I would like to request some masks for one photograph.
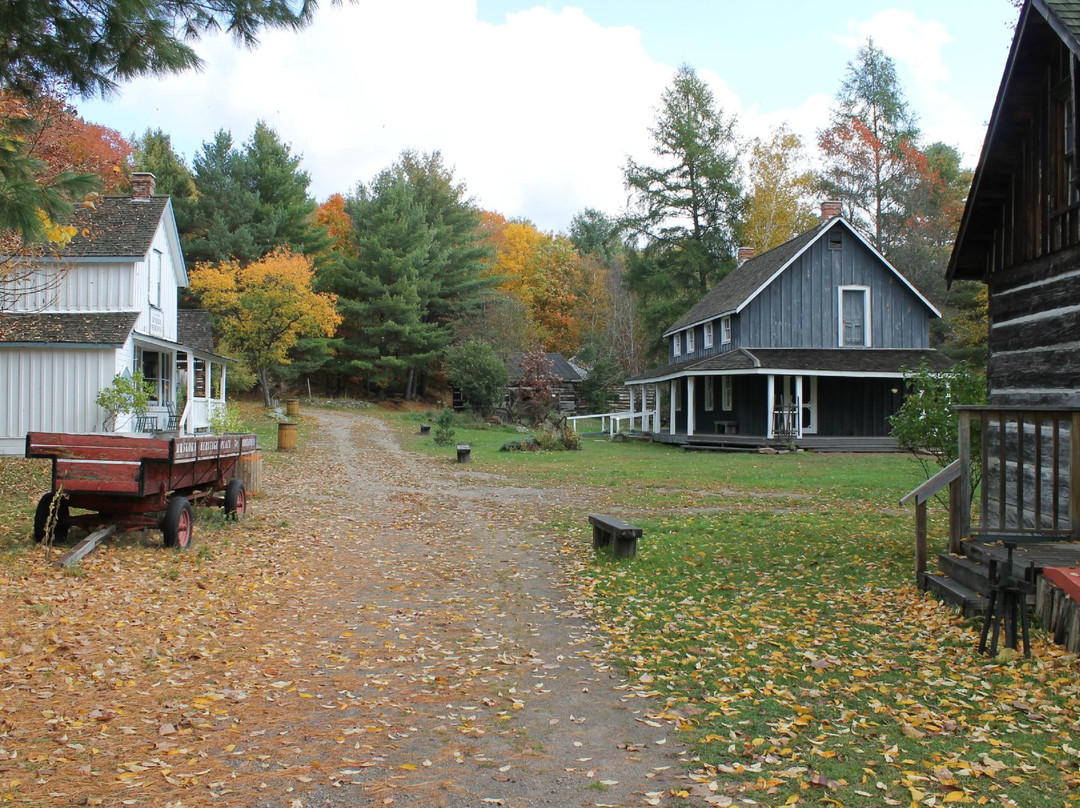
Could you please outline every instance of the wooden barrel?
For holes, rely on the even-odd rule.
[[[286,408],[286,417],[294,418],[299,416],[299,398],[290,398],[285,400]]]
[[[237,461],[234,475],[243,482],[246,493],[250,496],[261,493],[262,457],[260,450],[250,454],[241,456]]]
[[[278,440],[277,447],[278,451],[290,451],[295,449],[297,444],[297,426],[295,423],[281,422],[278,425]]]

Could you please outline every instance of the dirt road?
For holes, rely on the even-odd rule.
[[[664,706],[620,678],[602,657],[594,628],[560,583],[570,566],[561,544],[538,528],[553,506],[580,506],[584,512],[593,504],[571,492],[515,489],[500,479],[401,451],[383,422],[362,416],[326,412],[307,443],[305,461],[281,467],[267,479],[270,492],[302,492],[293,513],[308,514],[298,528],[310,534],[310,549],[325,559],[288,621],[277,628],[294,636],[289,645],[308,661],[300,686],[308,689],[310,708],[297,710],[290,733],[320,771],[333,772],[331,785],[296,790],[301,806],[405,805],[428,806],[615,806],[687,804],[672,794],[689,787],[680,758],[685,754],[668,723],[655,719]],[[281,794],[263,804],[283,805]],[[287,679],[296,687],[296,665]]]

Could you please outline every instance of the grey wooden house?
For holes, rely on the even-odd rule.
[[[657,439],[695,447],[746,448],[779,443],[823,450],[895,450],[888,419],[900,407],[904,394],[904,371],[925,360],[938,369],[949,362],[929,346],[929,320],[940,315],[936,308],[841,215],[839,203],[823,203],[820,225],[755,258],[740,251],[741,264],[665,332],[669,363],[627,380],[632,391],[653,385],[657,408],[641,413],[641,427]]]

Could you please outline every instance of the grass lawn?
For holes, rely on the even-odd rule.
[[[662,718],[675,719],[698,748],[704,771],[701,792],[719,805],[742,804],[748,798],[765,805],[821,804],[850,806],[966,804],[1080,806],[1080,673],[1075,659],[1037,637],[1032,661],[1004,656],[992,661],[976,652],[979,622],[964,621],[913,586],[913,516],[896,505],[900,497],[923,479],[917,462],[903,455],[705,454],[645,443],[585,439],[582,452],[500,453],[498,449],[516,430],[458,428],[454,440],[471,443],[474,470],[500,473],[523,485],[589,489],[601,505],[645,529],[636,560],[619,562],[590,550],[589,527],[581,513],[553,512],[550,528],[580,550],[584,594],[606,628],[610,650],[631,678],[657,692],[668,704]],[[455,451],[416,434],[419,415],[394,415],[406,447],[452,458]],[[931,515],[935,549],[945,545],[946,515],[939,510]]]

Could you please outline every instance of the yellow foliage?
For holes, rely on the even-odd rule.
[[[219,317],[225,341],[231,349],[243,355],[256,371],[289,363],[287,353],[301,337],[332,336],[341,319],[336,309],[336,295],[312,291],[313,267],[311,259],[282,247],[261,259],[244,267],[234,261],[198,265],[191,276],[190,287],[200,298],[203,306]]]

